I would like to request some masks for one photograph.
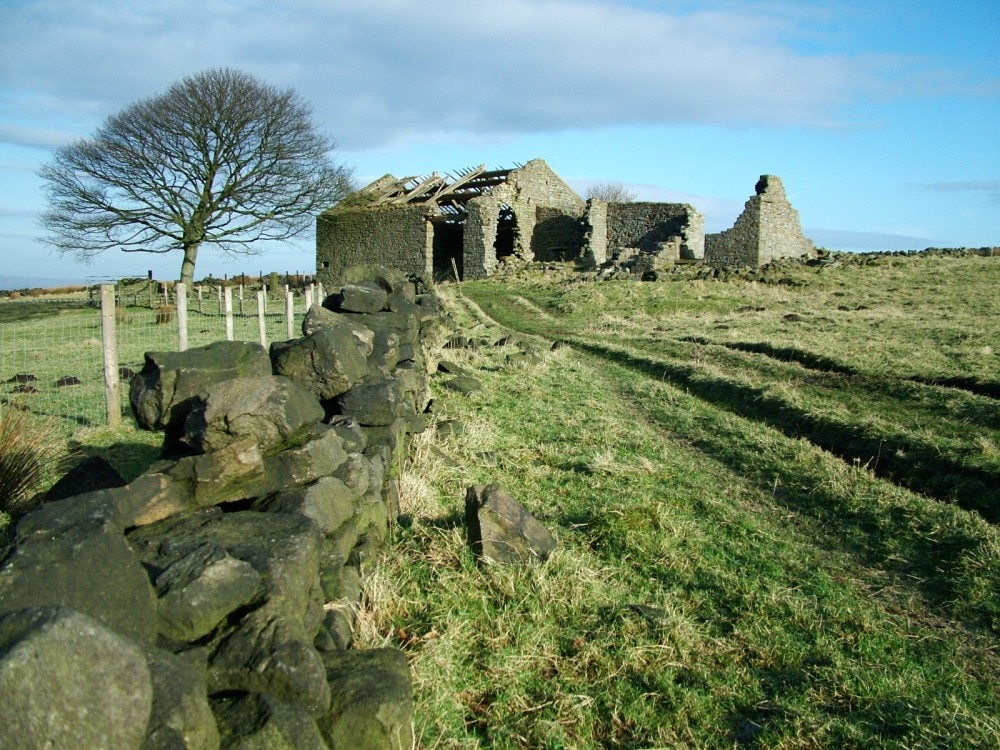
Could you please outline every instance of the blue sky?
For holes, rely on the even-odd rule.
[[[109,251],[87,265],[45,247],[35,220],[46,204],[37,171],[59,145],[91,134],[103,120],[137,99],[160,93],[176,80],[210,67],[236,66],[280,87],[292,86],[313,106],[316,124],[339,144],[335,159],[353,168],[362,183],[388,172],[400,177],[476,166],[505,167],[540,157],[582,194],[592,182],[617,181],[631,186],[641,199],[690,202],[705,215],[708,232],[731,227],[760,174],[779,174],[809,238],[830,249],[867,250],[1000,245],[1000,2],[908,0],[823,1],[521,0],[238,0],[0,0],[0,275],[69,279],[154,273],[159,279],[178,276],[181,257]],[[228,258],[205,246],[199,259],[198,275],[314,270],[312,237],[293,242],[267,246],[259,256]]]

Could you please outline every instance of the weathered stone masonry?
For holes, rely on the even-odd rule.
[[[349,648],[363,578],[399,511],[399,473],[406,434],[421,430],[428,398],[429,341],[446,333],[438,302],[396,270],[347,271],[349,282],[306,314],[302,338],[273,344],[270,353],[257,344],[227,341],[184,352],[146,353],[146,367],[132,380],[131,399],[140,426],[164,430],[164,458],[131,483],[46,502],[17,522],[15,542],[0,564],[0,702],[6,712],[0,726],[0,747],[112,747],[124,750],[216,750],[220,748],[401,749],[412,747],[412,701],[407,657],[395,649],[360,651]]]
[[[521,168],[486,171],[482,166],[450,178],[434,174],[428,177],[397,179],[387,175],[358,193],[356,199],[323,213],[317,220],[317,275],[326,285],[336,284],[345,268],[360,262],[380,262],[399,269],[444,277],[452,275],[452,261],[465,279],[489,276],[501,258],[515,254],[535,258],[564,259],[579,254],[583,232],[580,220],[586,205],[542,160],[533,160]]]
[[[327,211],[317,219],[317,270],[320,281],[334,286],[345,268],[361,262],[379,262],[412,273],[426,273],[441,280],[457,273],[463,280],[490,276],[505,257],[516,256],[532,261],[576,261],[592,266],[627,262],[633,270],[660,269],[679,261],[703,261],[714,266],[759,266],[776,259],[814,253],[812,243],[803,236],[797,212],[788,203],[779,177],[764,175],[733,229],[705,236],[703,216],[689,204],[639,202],[610,204],[600,200],[584,201],[539,158],[519,168],[487,171],[482,166],[449,179],[436,174],[399,180],[388,174],[340,205]]]
[[[639,254],[649,259],[651,267],[671,264],[678,259],[697,260],[704,257],[704,218],[689,204],[678,204],[642,202],[604,204],[600,201],[591,200],[588,215],[592,243],[600,237],[600,224],[604,225],[605,238],[602,249],[593,248],[590,253],[596,260],[604,252],[612,257]]]
[[[705,237],[705,258],[708,263],[715,266],[756,267],[781,258],[796,258],[806,255],[815,255],[814,245],[803,235],[798,213],[787,200],[780,177],[772,175],[762,175],[755,187],[755,194],[746,202],[744,210],[731,229]]]

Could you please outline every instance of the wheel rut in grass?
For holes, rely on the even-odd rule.
[[[964,508],[978,513],[992,523],[1000,523],[1000,475],[994,472],[962,465],[939,454],[935,447],[909,436],[868,434],[859,426],[846,424],[815,415],[768,394],[761,389],[706,375],[689,366],[655,360],[582,340],[570,339],[569,343],[577,349],[638,371],[648,376],[669,381],[717,407],[764,424],[791,438],[806,440],[851,464],[864,466],[881,478],[937,500],[956,503]]]

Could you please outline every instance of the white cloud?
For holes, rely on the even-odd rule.
[[[924,183],[917,184],[916,187],[939,192],[950,193],[977,193],[984,197],[986,204],[1000,206],[1000,180],[974,180],[972,181],[963,181]]]
[[[34,148],[53,149],[72,141],[76,136],[69,131],[49,128],[41,128],[11,123],[0,123],[0,142]]]
[[[842,106],[876,87],[877,67],[846,56],[798,53],[792,43],[810,17],[779,4],[686,13],[647,10],[620,3],[581,0],[439,0],[432,5],[414,0],[291,0],[286,3],[185,0],[164,4],[43,0],[8,10],[0,40],[6,55],[0,84],[6,91],[46,93],[51,117],[68,112],[108,115],[137,98],[157,93],[180,77],[214,65],[242,67],[276,84],[295,86],[315,107],[319,119],[345,148],[361,148],[391,141],[468,132],[484,136],[637,123],[709,123],[824,126],[842,120]]]

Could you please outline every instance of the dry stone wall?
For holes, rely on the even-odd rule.
[[[7,708],[0,726],[0,747],[112,747],[124,749],[293,747],[314,750],[411,747],[412,737],[410,678],[405,656],[396,650],[351,650],[353,620],[366,572],[398,515],[399,475],[407,435],[423,429],[423,413],[429,398],[427,343],[445,332],[436,298],[396,270],[346,270],[344,287],[308,312],[302,338],[274,345],[269,353],[258,345],[223,342],[170,357],[149,353],[144,370],[133,380],[131,396],[140,423],[167,431],[165,458],[131,483],[45,503],[17,522],[15,543],[0,565],[0,702]]]

